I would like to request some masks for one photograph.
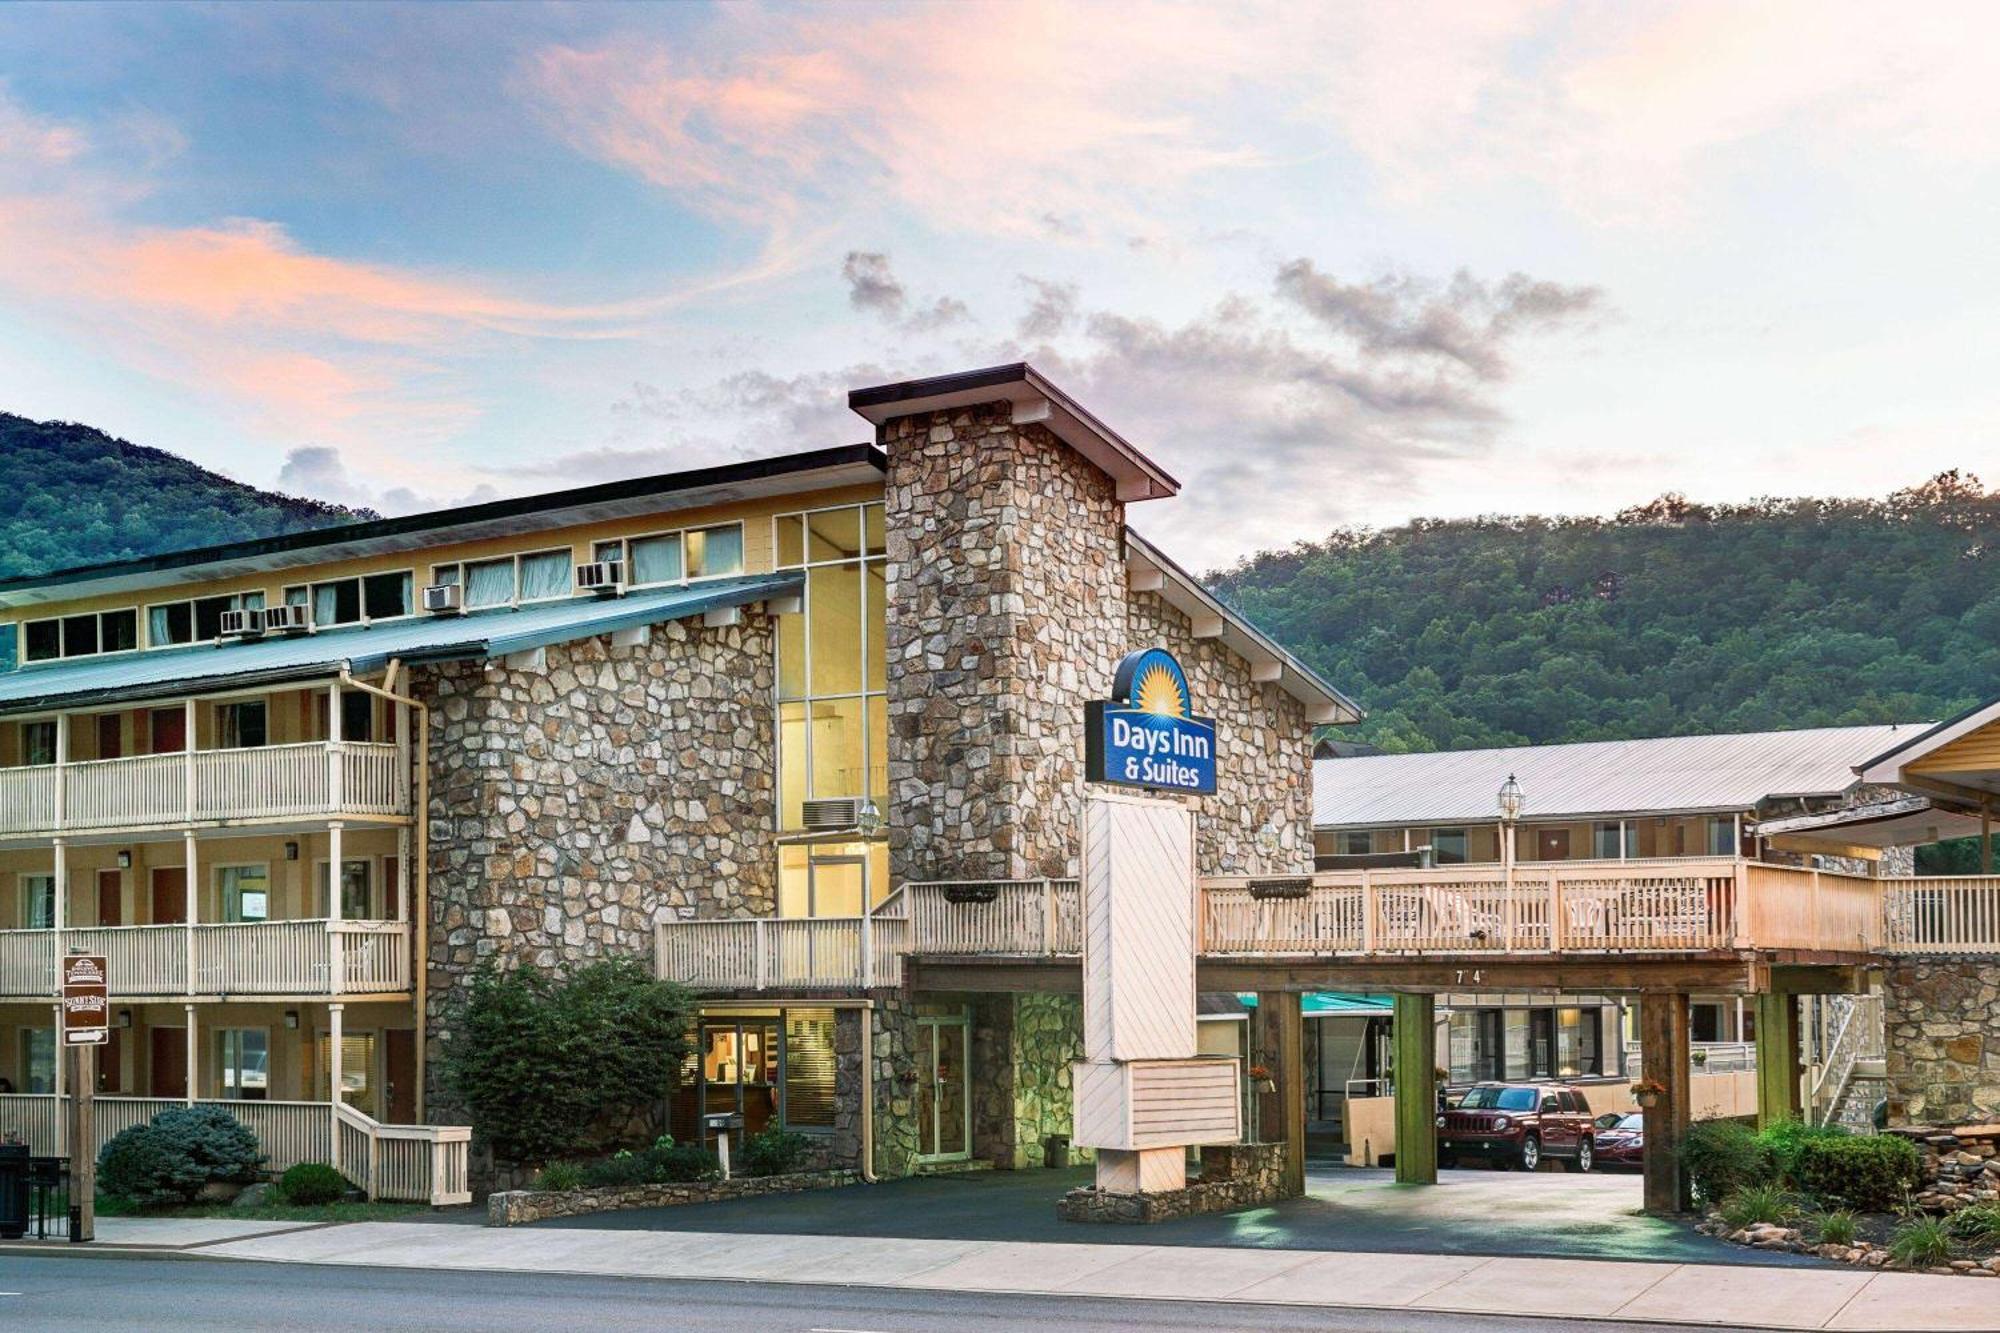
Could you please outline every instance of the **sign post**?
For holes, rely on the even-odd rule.
[[[70,1057],[69,1084],[71,1092],[70,1155],[70,1241],[79,1243],[94,1240],[95,1145],[94,1106],[97,1047],[109,1041],[109,1004],[105,959],[102,955],[74,954],[62,958],[62,1042]]]

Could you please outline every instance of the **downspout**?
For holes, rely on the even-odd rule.
[[[427,1078],[428,902],[428,820],[429,744],[428,708],[416,699],[392,692],[402,668],[401,658],[389,661],[382,688],[354,679],[345,663],[339,676],[343,687],[351,687],[404,705],[414,711],[416,730],[415,786],[413,796],[415,833],[414,870],[410,886],[413,933],[414,1058],[416,1067],[415,1118],[420,1125],[425,1122]]]

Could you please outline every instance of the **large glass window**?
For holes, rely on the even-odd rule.
[[[223,749],[258,748],[267,744],[268,728],[268,707],[263,700],[225,703],[218,705],[215,712],[217,747]]]
[[[633,539],[630,544],[629,582],[635,585],[651,585],[680,582],[684,575],[681,538],[678,533]]]
[[[55,877],[51,874],[24,874],[19,879],[21,906],[21,926],[27,929],[52,929],[55,925]]]
[[[1439,865],[1467,863],[1468,857],[1468,834],[1464,828],[1440,828],[1431,830],[1431,843],[1433,851],[1433,863]]]
[[[567,549],[523,555],[520,559],[520,601],[545,600],[567,596],[571,590],[571,552]]]
[[[226,865],[217,868],[218,886],[224,920],[228,922],[261,922],[269,919],[269,880],[267,866],[259,865]]]
[[[465,567],[466,590],[464,600],[467,608],[480,608],[512,604],[515,599],[515,563],[512,556],[500,559],[467,563]]]
[[[864,897],[872,909],[887,895],[888,882],[886,842],[787,843],[780,848],[779,916],[787,918],[822,917],[852,917],[861,915]]]
[[[25,622],[23,639],[23,659],[29,662],[129,651],[138,648],[138,610],[129,608],[113,611],[85,613],[64,617]]]
[[[50,1095],[55,1092],[56,1058],[56,1044],[54,1028],[30,1028],[21,1030],[21,1092],[28,1094]]]
[[[56,763],[58,727],[53,719],[21,723],[23,763],[29,766],[46,766]]]
[[[1728,816],[1709,817],[1706,822],[1706,853],[1712,856],[1733,856],[1737,854],[1736,820]]]
[[[778,565],[805,568],[804,614],[780,616],[778,633],[780,825],[789,831],[804,827],[803,806],[809,800],[867,797],[879,806],[886,805],[886,568],[881,546],[881,505],[854,505],[780,516],[774,520]]]
[[[224,1099],[265,1100],[269,1094],[269,1031],[261,1028],[222,1029],[217,1033],[219,1058],[218,1066],[221,1094]]]
[[[374,918],[371,889],[370,862],[365,859],[343,860],[341,914],[343,919],[365,920]],[[316,865],[318,894],[323,916],[328,914],[327,876],[328,870],[327,863],[323,861]]]
[[[741,573],[743,566],[742,528],[740,524],[728,524],[687,531],[685,535],[685,546],[689,577],[694,578],[722,576]]]
[[[835,1119],[835,1013],[827,1008],[786,1008],[739,1015],[708,1014],[699,1021],[694,1049],[675,1098],[672,1130],[677,1138],[713,1143],[700,1118],[715,1113],[741,1114],[744,1123],[740,1133],[731,1134],[734,1147],[745,1137],[779,1126],[810,1132],[831,1130]]]
[[[1593,856],[1598,859],[1617,859],[1628,858],[1636,854],[1636,829],[1616,821],[1595,822],[1592,830]]]

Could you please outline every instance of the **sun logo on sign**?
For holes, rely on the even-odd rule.
[[[1120,683],[1122,696],[1132,708],[1153,716],[1184,719],[1192,716],[1191,694],[1184,674],[1172,656],[1162,650],[1148,650],[1136,655],[1138,660],[1132,664],[1128,678]]]

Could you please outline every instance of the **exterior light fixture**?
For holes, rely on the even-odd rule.
[[[1256,842],[1259,849],[1267,858],[1275,858],[1282,849],[1282,835],[1275,823],[1267,822],[1256,833]]]
[[[299,857],[299,843],[295,841],[287,841],[284,845],[284,853],[286,861],[296,861]]]
[[[298,1029],[299,1024],[299,1014],[297,1010],[286,1010],[283,1020],[285,1028],[292,1030]]]
[[[132,1013],[130,1008],[118,1010],[116,1026],[122,1029],[129,1029],[132,1024]]]
[[[117,867],[122,870],[131,869],[133,862],[133,856],[130,850],[122,850],[117,853],[116,859]]]
[[[880,810],[871,799],[863,799],[856,816],[856,826],[859,833],[866,838],[871,838],[879,834],[885,826],[885,820]]]
[[[1518,819],[1524,805],[1524,793],[1515,775],[1511,773],[1499,789],[1497,795],[1498,808],[1503,821],[1511,823]]]

